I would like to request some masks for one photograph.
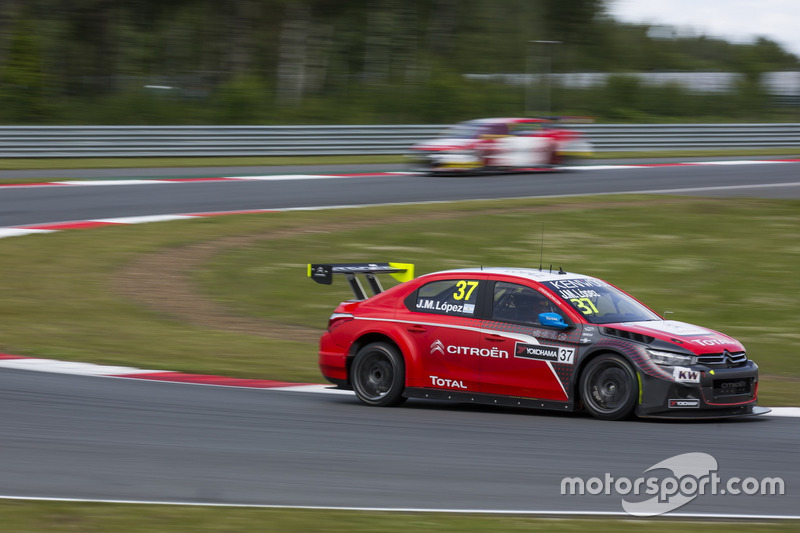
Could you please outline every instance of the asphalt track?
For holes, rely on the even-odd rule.
[[[39,498],[365,508],[621,513],[621,495],[573,496],[560,494],[562,477],[644,477],[647,468],[671,456],[700,450],[717,458],[720,478],[781,476],[786,486],[785,496],[700,496],[678,512],[694,514],[796,515],[796,491],[800,483],[800,466],[797,460],[800,424],[796,418],[765,417],[721,422],[605,422],[582,416],[411,401],[401,408],[385,409],[365,407],[352,396],[231,388],[5,370],[0,375],[0,450],[0,495]]]
[[[360,405],[353,396],[146,382],[121,379],[3,370],[0,374],[0,496],[131,501],[398,509],[513,511],[553,513],[622,513],[620,494],[570,496],[559,493],[563,477],[647,477],[646,469],[671,456],[702,451],[717,458],[720,478],[782,477],[786,490],[785,496],[702,495],[676,511],[692,515],[729,516],[797,516],[797,491],[800,486],[800,422],[796,418],[768,417],[716,422],[600,422],[588,417],[413,401],[398,409],[377,409]],[[18,188],[0,190],[0,226],[95,218],[225,210],[443,200],[466,198],[559,195],[654,191],[715,196],[800,197],[800,163],[581,170],[567,173],[443,179],[414,176],[361,177],[296,181],[214,182],[128,186]]]
[[[309,178],[323,169],[316,168],[299,168],[292,174],[304,174],[303,179],[244,180],[232,182],[202,181],[119,186],[75,187],[69,186],[4,188],[0,193],[0,227],[7,226],[90,219],[215,211],[350,205],[520,197],[636,193],[681,194],[729,197],[800,198],[800,163],[763,163],[746,165],[715,165],[607,168],[586,168],[564,172],[511,174],[496,176],[431,177],[418,175],[364,175]],[[150,179],[175,175],[165,169],[137,170],[137,176]],[[348,174],[377,170],[374,166],[330,170],[326,171]],[[264,169],[222,169],[211,176],[243,175],[248,170]],[[286,169],[270,169],[264,174],[276,174]],[[377,169],[382,171],[403,168],[396,166]]]

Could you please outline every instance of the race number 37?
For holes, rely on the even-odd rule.
[[[573,298],[569,300],[582,314],[586,315],[590,315],[597,314],[598,312],[597,308],[589,298]]]
[[[456,300],[470,300],[472,294],[474,290],[478,285],[479,281],[471,281],[459,280],[456,285],[457,290],[454,292],[453,297]]]

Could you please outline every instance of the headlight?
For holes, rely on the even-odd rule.
[[[671,352],[650,349],[646,349],[651,359],[655,364],[668,366],[689,365],[695,364],[695,358],[694,356],[679,354]]]

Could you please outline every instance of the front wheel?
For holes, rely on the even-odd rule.
[[[578,163],[577,159],[573,156],[565,155],[561,155],[558,160],[554,166],[562,170],[567,170],[571,167],[575,167]]]
[[[360,349],[356,355],[351,368],[351,382],[356,395],[363,403],[373,406],[397,406],[404,402],[406,398],[402,396],[405,385],[405,367],[402,355],[393,345],[383,342],[373,342]]]
[[[638,383],[634,372],[630,365],[623,357],[612,354],[606,354],[598,357],[589,362],[582,375],[580,384],[581,396],[585,408],[596,418],[606,420],[618,420],[629,418],[633,413],[636,404],[638,393]]]

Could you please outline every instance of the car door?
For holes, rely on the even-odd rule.
[[[526,135],[512,135],[498,140],[499,148],[498,166],[517,168],[522,168],[540,165],[545,163],[549,160],[550,148],[550,142],[545,138],[540,136]]]
[[[447,279],[440,279],[424,284],[406,300],[407,311],[402,318],[415,349],[413,368],[407,371],[406,386],[469,391],[477,391],[478,385],[477,374],[481,340],[479,310],[478,304],[483,297],[486,283],[486,276],[463,276]]]
[[[573,371],[579,336],[575,330],[570,334],[539,324],[538,315],[544,312],[556,312],[568,321],[568,315],[553,301],[539,291],[527,285],[496,280],[488,288],[486,318],[482,324],[481,348],[497,355],[493,357],[481,358],[479,366],[479,378],[483,384],[480,392],[556,401],[569,401],[567,387]]]

